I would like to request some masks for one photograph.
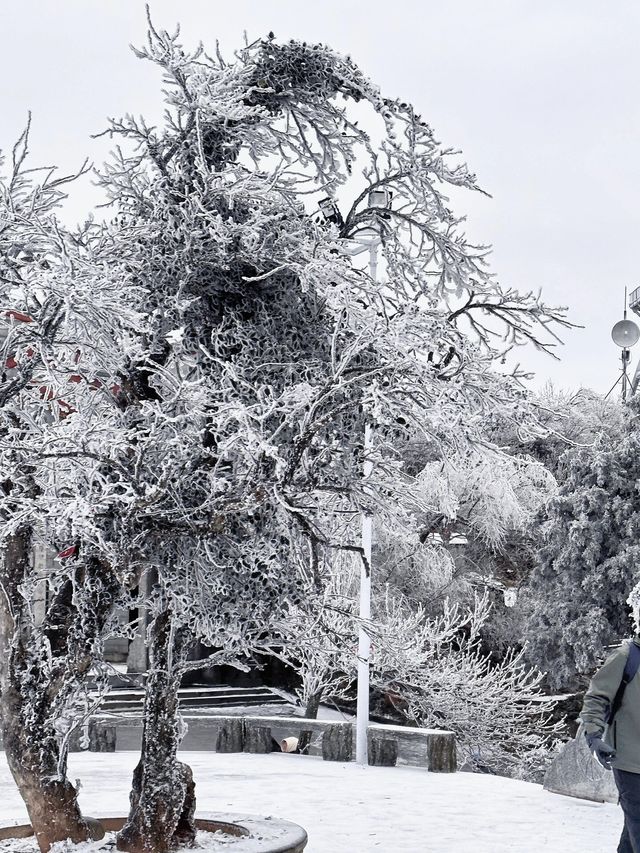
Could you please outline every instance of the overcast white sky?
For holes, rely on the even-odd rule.
[[[274,31],[277,37],[320,41],[352,56],[388,96],[412,101],[443,143],[460,148],[492,200],[474,195],[465,200],[469,236],[494,245],[493,268],[502,282],[525,290],[542,288],[547,303],[569,305],[571,320],[586,327],[566,333],[560,361],[523,351],[521,363],[537,372],[536,386],[549,379],[565,389],[583,385],[606,392],[619,374],[619,351],[610,340],[610,328],[622,315],[624,288],[640,285],[638,250],[640,227],[640,2],[636,0],[446,0],[315,0],[180,0],[151,0],[152,15],[159,26],[170,29],[180,20],[185,43],[213,45],[218,37],[226,54],[241,44],[244,29],[252,39]],[[33,112],[32,151],[34,162],[58,164],[66,171],[76,168],[86,155],[99,164],[106,155],[105,141],[92,141],[89,135],[105,128],[105,116],[129,112],[158,116],[159,78],[153,67],[134,58],[127,45],[144,41],[145,17],[143,0],[0,0],[0,148],[8,148],[19,134],[29,109]],[[88,185],[74,197],[72,211],[79,220],[95,199]]]

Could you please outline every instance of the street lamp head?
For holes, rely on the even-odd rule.
[[[389,215],[387,212],[391,207],[391,202],[393,198],[393,194],[388,187],[377,187],[369,192],[369,196],[367,200],[370,209],[375,207],[378,212],[377,215],[382,219],[389,219]]]
[[[319,209],[324,220],[338,225],[342,225],[344,221],[335,201],[330,197],[326,197],[318,202]]]
[[[378,222],[379,228],[379,220],[386,220],[390,219],[390,215],[388,211],[390,211],[393,194],[386,186],[372,188],[368,194],[367,204],[370,211],[375,209],[375,214],[371,217]]]
[[[632,346],[636,344],[640,338],[640,330],[636,324],[630,320],[624,319],[617,322],[613,327],[611,334],[613,340],[616,345],[624,349]]]
[[[368,195],[368,206],[371,208],[376,208],[389,209],[391,205],[393,194],[386,186],[371,189]]]

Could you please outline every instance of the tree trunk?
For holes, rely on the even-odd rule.
[[[322,695],[318,693],[311,696],[307,702],[304,715],[305,719],[317,719],[317,716]],[[308,754],[308,752],[313,734],[312,730],[301,730],[298,742],[298,750],[300,754]]]
[[[26,806],[39,848],[44,853],[55,843],[69,839],[75,843],[103,837],[104,831],[97,823],[82,817],[77,800],[77,790],[65,776],[58,777],[57,752],[53,753],[50,744],[46,744],[43,750],[38,749],[33,736],[29,737],[20,716],[5,709],[3,713],[3,731],[6,756],[13,777]],[[3,696],[3,706],[8,702]],[[7,718],[12,716],[13,720],[8,723]],[[16,727],[21,730],[16,737]]]
[[[60,761],[59,745],[48,714],[48,704],[43,686],[46,680],[42,664],[42,653],[26,601],[19,589],[29,570],[31,546],[31,530],[23,529],[10,537],[5,546],[0,599],[0,682],[1,694],[0,709],[4,747],[9,767],[27,809],[40,850],[46,853],[53,843],[67,839],[78,842],[100,837],[99,829],[83,819],[77,801],[77,791],[66,777],[66,760]]]
[[[117,837],[117,849],[131,853],[165,853],[179,846],[191,843],[195,838],[195,789],[191,769],[177,760],[177,751],[181,737],[178,710],[179,669],[176,665],[182,658],[186,639],[180,630],[174,632],[170,611],[164,608],[155,618],[150,628],[149,650],[150,666],[146,684],[142,746],[140,760],[134,771],[130,799],[130,810],[127,822]]]

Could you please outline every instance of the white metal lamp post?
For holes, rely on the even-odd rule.
[[[368,763],[368,745],[367,734],[369,721],[370,665],[371,641],[365,626],[371,617],[371,577],[373,530],[373,514],[365,511],[362,515],[362,546],[364,558],[361,562],[360,578],[359,625],[357,677],[356,738],[356,762],[365,767]],[[373,447],[373,435],[371,423],[367,423],[365,427],[364,448],[364,468],[363,472],[365,481],[371,474],[374,468],[370,453]]]
[[[371,512],[362,511],[362,543],[363,557],[360,574],[359,617],[357,680],[356,742],[356,763],[368,766],[368,747],[367,734],[369,722],[370,666],[371,641],[365,626],[371,619],[371,578],[373,531],[373,516]],[[371,225],[359,231],[356,236],[343,241],[343,253],[353,256],[369,250],[369,274],[372,281],[377,282],[377,254],[381,239],[379,223],[374,220]],[[370,190],[368,197],[368,207],[381,209],[375,215],[386,219],[389,215],[383,212],[391,206],[392,193],[385,187]],[[371,455],[373,447],[373,426],[368,421],[365,425],[363,478],[366,482],[374,470]],[[319,206],[325,219],[340,225],[343,220],[337,207],[332,199],[324,199]]]

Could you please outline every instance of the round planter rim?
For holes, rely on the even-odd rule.
[[[253,834],[265,833],[267,838],[238,837],[237,841],[227,846],[230,853],[301,853],[308,842],[307,832],[301,826],[288,820],[273,816],[230,812],[196,811],[195,820],[210,821],[235,825]],[[17,820],[0,820],[0,832],[12,829],[31,829],[30,824]],[[103,819],[127,819],[121,812],[109,811],[97,815],[86,813],[87,817],[93,817],[98,820]],[[24,835],[19,837],[31,837],[32,831],[28,836]],[[10,835],[1,840],[13,837]]]

